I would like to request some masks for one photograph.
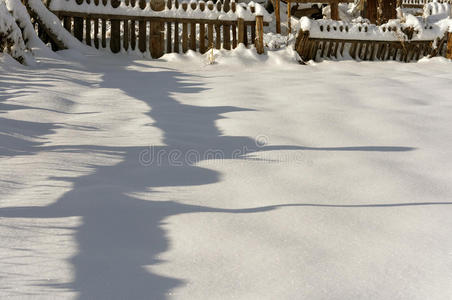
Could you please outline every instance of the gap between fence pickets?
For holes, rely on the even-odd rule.
[[[222,48],[229,50],[235,48],[241,43],[248,46],[248,29],[257,51],[260,54],[264,53],[263,27],[268,25],[265,19],[266,10],[258,4],[249,5],[249,13],[256,17],[253,21],[245,20],[243,16],[244,6],[227,0],[222,4],[219,0],[214,6],[213,2],[191,2],[190,4],[183,2],[180,6],[177,0],[173,3],[173,1],[151,0],[149,7],[152,14],[148,16],[139,15],[103,14],[95,13],[73,12],[65,10],[53,11],[60,19],[66,29],[78,39],[90,45],[92,39],[96,48],[100,46],[106,47],[106,29],[109,24],[110,32],[110,48],[112,52],[117,53],[121,51],[121,36],[122,38],[122,48],[128,50],[129,46],[134,51],[138,40],[138,49],[144,53],[148,47],[153,58],[161,57],[164,53],[179,52],[179,44],[181,44],[183,53],[189,50],[198,51],[204,53],[209,49],[214,47],[218,49]],[[206,18],[186,18],[187,14],[182,17],[170,17],[154,15],[156,13],[174,9],[184,12],[196,12],[198,17],[205,13]],[[229,14],[229,18],[217,19],[212,19],[209,13],[213,11]],[[146,2],[142,0],[137,3],[133,1],[126,3],[133,7],[137,4],[140,9],[146,8]],[[120,4],[111,0],[112,9],[117,8]],[[182,24],[182,31],[179,37],[179,24]],[[101,29],[101,45],[99,41],[99,29]],[[195,30],[199,26],[199,33]],[[163,33],[166,32],[166,41]]]

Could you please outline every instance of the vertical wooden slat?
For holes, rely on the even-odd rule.
[[[85,40],[87,45],[90,46],[91,46],[91,19],[88,17],[85,22]]]
[[[72,18],[67,16],[66,15],[63,19],[63,23],[64,27],[67,31],[72,32],[71,28],[72,26]]]
[[[188,49],[188,24],[185,22],[183,22],[182,25],[182,51],[185,53]]]
[[[227,50],[230,50],[231,48],[231,43],[230,34],[231,28],[230,30],[230,25],[223,25],[223,48]]]
[[[221,31],[220,24],[215,24],[215,29],[216,35],[215,33],[216,38],[215,43],[216,41],[215,47],[216,49],[220,49],[221,47]]]
[[[335,20],[339,20],[339,15],[338,2],[339,1],[335,0],[331,2],[330,3],[331,15],[331,19]]]
[[[207,49],[206,50],[205,42],[206,38],[205,33],[205,28],[206,28],[204,23],[200,23],[199,26],[199,49],[200,53],[205,53]]]
[[[127,51],[129,47],[129,37],[130,33],[129,26],[129,22],[126,18],[124,21],[123,19],[123,26],[124,30],[123,35],[123,49]]]
[[[83,18],[79,17],[74,17],[74,35],[79,41],[83,41],[83,28],[84,22]]]
[[[110,48],[113,53],[118,53],[120,50],[121,45],[120,44],[120,20],[111,20],[110,23]]]
[[[238,43],[244,43],[245,39],[245,27],[244,20],[242,18],[238,18],[237,20],[238,34]]]
[[[174,24],[174,52],[179,53],[179,42],[180,44],[179,35],[179,24],[180,23],[176,22]],[[174,0],[174,5],[177,10],[179,8],[179,4],[178,0]]]
[[[97,18],[95,19],[94,20],[94,44],[97,49],[99,48],[99,36],[98,38],[99,30],[99,19]]]
[[[191,22],[190,25],[190,41],[189,46],[190,50],[196,51],[196,24],[195,22]]]
[[[158,58],[164,55],[164,50],[164,34],[163,36],[164,23],[158,20],[152,20],[150,23],[150,31],[149,42],[150,46],[149,50],[152,58]],[[165,10],[165,0],[151,0],[150,4],[151,10],[157,12]]]
[[[101,21],[102,25],[101,32],[101,42],[102,48],[106,48],[106,19],[102,19]]]
[[[264,52],[263,32],[263,16],[256,16],[256,36],[257,34],[256,41],[256,49],[258,54],[263,54]]]
[[[138,48],[143,54],[146,50],[146,41],[147,37],[146,32],[147,22],[143,20],[139,20],[141,21],[138,21]]]
[[[131,20],[130,25],[130,45],[132,50],[135,50],[136,48],[136,25],[135,20]],[[133,4],[133,0],[131,0],[131,4]]]
[[[276,25],[276,33],[281,33],[281,28],[280,11],[280,0],[274,0],[275,11]]]
[[[214,27],[212,23],[209,23],[207,26],[208,45],[208,47],[209,49],[214,47],[214,36],[213,32]]]
[[[166,53],[171,53],[172,51],[172,24],[171,22],[167,22],[166,25]],[[172,0],[167,0],[167,8],[170,9],[172,8]]]

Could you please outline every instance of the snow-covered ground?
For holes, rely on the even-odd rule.
[[[451,63],[440,58],[408,64],[392,62],[326,62],[299,66],[288,49],[258,57],[253,50],[239,50],[217,57],[217,63],[209,66],[201,55],[169,55],[154,61],[96,52],[85,57],[72,51],[59,52],[60,58],[42,58],[35,67],[23,67],[4,55],[0,60],[0,298],[163,299],[451,299],[452,291],[452,78]]]

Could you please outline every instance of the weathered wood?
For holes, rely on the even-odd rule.
[[[190,50],[196,51],[196,23],[192,22],[194,23],[190,23],[190,42],[189,46]]]
[[[238,34],[238,43],[244,43],[245,39],[245,29],[244,20],[242,18],[238,18],[237,22]]]
[[[219,24],[215,24],[215,48],[217,49],[221,49],[221,29]]]
[[[87,45],[90,46],[91,46],[91,19],[89,18],[88,17],[85,21],[85,40]]]
[[[170,53],[173,52],[172,47],[172,23],[170,22],[166,22],[166,53]],[[171,3],[171,1],[169,1],[167,2]]]
[[[230,50],[231,48],[230,29],[230,26],[228,25],[224,25],[223,28],[223,48],[227,50]]]
[[[179,53],[180,49],[179,48],[180,39],[179,34],[179,24],[180,23],[176,22],[174,24],[174,51],[175,53]]]
[[[84,22],[83,18],[79,17],[75,17],[74,20],[74,35],[79,41],[83,41],[83,26]]]
[[[452,59],[452,32],[448,32],[450,33],[447,33],[447,41],[446,52],[445,57],[448,59]]]
[[[102,48],[106,48],[106,19],[102,19],[101,22],[102,26],[101,31],[101,42]]]
[[[147,22],[145,21],[139,21],[138,24],[138,48],[143,54],[146,50],[146,32]]]
[[[255,42],[256,50],[258,54],[263,54],[264,52],[263,30],[263,16],[256,16],[256,25],[255,29],[256,33],[256,37]]]
[[[232,47],[234,50],[237,46],[237,27],[236,25],[232,25],[231,29],[232,35]]]
[[[129,26],[129,22],[128,20],[124,20],[123,23],[124,32],[123,33],[123,49],[127,51],[129,47],[129,39],[130,33]]]
[[[203,54],[204,53],[208,50],[207,49],[205,43],[206,39],[205,30],[206,26],[204,23],[200,23],[199,26],[199,52]]]
[[[367,0],[366,5],[367,3],[367,6],[365,10],[365,15],[363,16],[370,20],[371,25],[372,24],[376,24],[377,20],[377,13],[378,1],[376,0]]]
[[[98,50],[99,46],[99,35],[98,37],[99,31],[99,19],[95,18],[97,19],[94,19],[94,45]]]
[[[126,19],[138,21],[142,20],[147,21],[173,22],[180,22],[178,23],[187,22],[193,22],[198,23],[203,22],[207,24],[212,23],[212,24],[227,25],[233,26],[238,21],[232,20],[204,19],[181,18],[177,17],[151,16],[124,15],[118,14],[107,14],[85,13],[77,12],[57,11],[53,11],[53,13],[59,16],[63,17],[67,16],[72,17],[80,17],[84,18],[88,17],[93,18],[104,18],[110,20],[121,20]],[[245,21],[245,25],[250,26],[255,26],[255,21]],[[264,26],[268,26],[270,24],[268,22],[264,22]]]
[[[188,25],[185,21],[182,25],[182,50],[184,53],[188,51]]]
[[[209,49],[214,47],[214,43],[213,24],[208,24],[207,26],[208,44],[209,45],[207,45]]]
[[[164,44],[163,27],[163,23],[161,22],[156,22],[154,21],[150,23],[150,36],[149,40],[150,46],[150,53],[152,58],[158,58],[164,55]]]
[[[118,53],[120,50],[120,21],[118,20],[111,20],[111,27],[110,44],[110,48],[113,53]]]
[[[288,0],[287,3],[287,24],[288,32],[290,35],[291,31],[291,0]]]
[[[134,20],[133,19],[130,23],[130,46],[132,50],[135,50],[136,48],[136,24]],[[131,0],[131,4],[133,3],[132,0]]]
[[[334,1],[330,2],[331,15],[331,19],[335,20],[339,20],[339,16],[338,1]]]
[[[63,19],[63,25],[66,30],[70,32],[73,30],[71,30],[72,24],[72,17],[68,16],[64,16]]]
[[[280,34],[281,32],[281,28],[280,11],[280,0],[274,0],[274,6],[275,12],[274,10],[276,22],[276,32]]]

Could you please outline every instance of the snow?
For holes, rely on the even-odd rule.
[[[0,0],[0,42],[1,40],[0,48],[1,46],[0,53],[5,52],[10,54],[16,59],[21,62],[30,64],[34,62],[26,46],[22,37],[22,33],[20,29],[16,23],[15,19],[10,13],[8,9],[4,0]]]
[[[409,27],[415,30],[411,40],[416,41],[433,40],[439,37],[442,38],[445,32],[452,30],[452,19],[442,19],[436,23],[432,24],[424,22],[419,18],[406,13],[404,23],[400,20],[390,20],[386,23],[379,26],[373,24],[369,24],[367,19],[357,18],[351,22],[343,21],[337,21],[329,19],[316,20],[312,20],[306,17],[302,17],[299,22],[299,29],[310,32],[310,37],[321,38],[357,40],[392,41],[408,40],[403,30]]]
[[[74,1],[60,0],[52,0],[49,8],[53,11],[66,11],[96,14],[109,14],[118,15],[139,16],[156,17],[179,18],[193,19],[224,20],[236,20],[239,16],[248,21],[254,21],[257,15],[263,15],[265,22],[271,22],[272,18],[268,12],[258,3],[251,2],[247,4],[244,3],[236,4],[242,8],[235,12],[229,11],[225,13],[223,6],[219,11],[217,5],[213,5],[213,10],[210,11],[207,4],[203,12],[200,10],[198,1],[194,1],[190,2],[185,11],[181,4],[177,9],[173,3],[171,8],[166,7],[161,11],[155,11],[151,9],[149,1],[145,8],[141,9],[137,3],[134,7],[126,5],[124,1],[116,8],[112,7],[109,1],[106,6],[100,4],[96,5],[93,1],[79,5]],[[193,2],[197,4],[196,8],[192,9],[191,5]],[[256,9],[254,14],[250,10],[253,5]]]
[[[417,63],[332,61],[298,66],[295,53],[289,47],[258,56],[255,50],[241,47],[234,51],[216,51],[215,64],[207,65],[207,57],[190,51],[187,55],[170,54],[157,61],[97,52],[85,56],[74,50],[60,51],[54,57],[38,56],[36,67],[24,67],[5,55],[0,57],[0,298],[115,299],[365,299],[448,299],[452,293],[452,217],[451,153],[452,145],[451,62],[439,57]]]

